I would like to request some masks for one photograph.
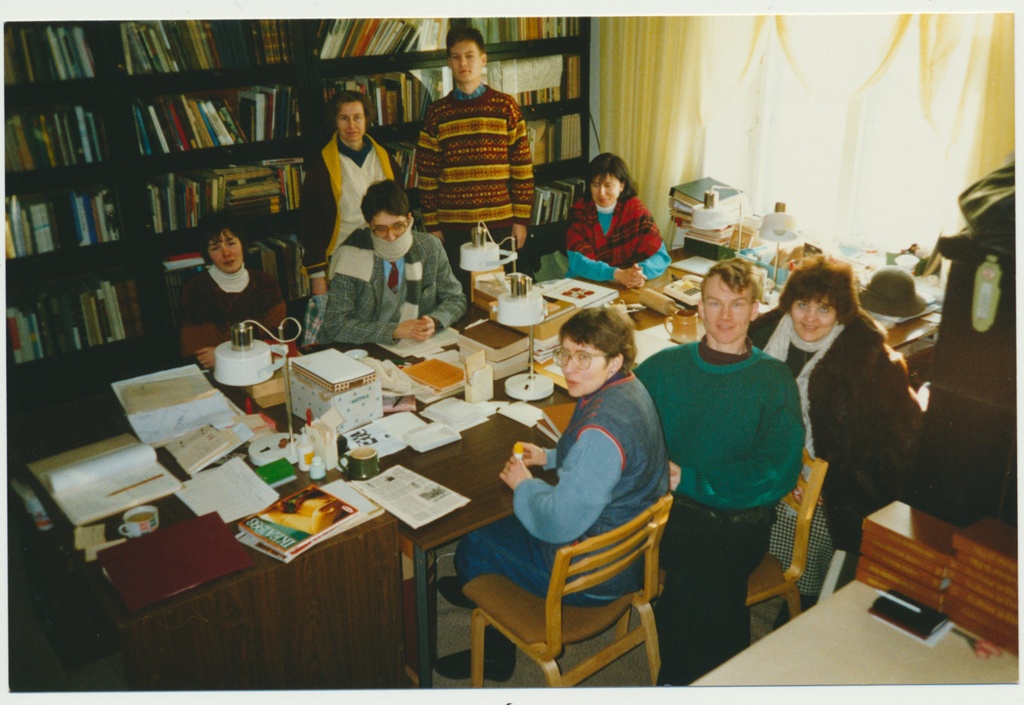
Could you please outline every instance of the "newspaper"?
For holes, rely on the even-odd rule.
[[[372,479],[352,484],[360,492],[384,507],[390,513],[414,529],[418,528],[467,504],[469,499],[421,476],[405,467],[396,465]]]

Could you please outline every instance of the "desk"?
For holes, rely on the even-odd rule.
[[[963,637],[949,632],[935,647],[929,647],[870,616],[866,611],[877,596],[873,589],[859,582],[852,582],[779,629],[770,634],[694,683],[701,686],[837,685],[872,684],[876,685],[967,684],[1017,683],[1019,667],[1018,657],[1007,652],[996,658],[978,659]]]
[[[130,430],[116,397],[111,393],[30,416],[8,419],[12,464],[9,471],[31,482],[55,524],[39,543],[48,560],[66,563],[66,570],[81,574],[103,613],[115,626],[131,688],[170,690],[336,688],[394,688],[405,686],[397,521],[386,513],[309,550],[288,565],[249,550],[255,566],[130,615],[96,563],[85,564],[81,552],[73,549],[72,526],[21,464]],[[192,512],[173,495],[155,502],[166,525],[190,517]],[[181,474],[169,453],[157,452],[165,466]],[[115,535],[119,515],[106,520],[108,538]],[[278,488],[283,493],[300,489],[300,479]]]

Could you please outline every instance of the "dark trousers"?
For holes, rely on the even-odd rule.
[[[664,591],[654,605],[662,664],[658,680],[658,685],[688,685],[750,645],[750,615],[746,605],[747,581],[768,550],[771,526],[774,519],[774,505],[731,512],[716,510],[676,495],[661,543],[660,562],[666,573]]]

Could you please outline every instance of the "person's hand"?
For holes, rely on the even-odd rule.
[[[512,234],[515,238],[517,251],[522,249],[526,241],[527,235],[527,227],[523,224],[513,224],[512,229]]]
[[[326,276],[322,277],[313,277],[310,279],[312,295],[322,295],[327,293],[327,283]]]
[[[528,470],[522,461],[517,459],[513,454],[506,463],[499,476],[513,491],[520,483],[533,477],[532,473]],[[524,448],[524,458],[526,457]]]
[[[546,451],[538,446],[531,443],[521,442],[523,447],[523,463],[527,466],[543,466],[547,463]]]
[[[442,230],[434,230],[428,232],[435,237],[443,243],[444,241],[444,236]]]
[[[199,363],[206,369],[213,369],[215,364],[215,347],[205,347],[196,351],[196,356]]]
[[[402,322],[397,325],[392,335],[396,339],[408,338],[423,341],[431,337],[435,331],[435,322],[433,318],[425,315],[419,318],[407,320]]]
[[[617,283],[628,288],[642,288],[646,282],[646,278],[638,263],[630,267],[616,270],[614,274],[614,278]]]
[[[680,466],[669,460],[669,490],[674,491],[678,485],[681,479],[681,470]]]

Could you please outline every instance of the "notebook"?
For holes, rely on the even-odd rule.
[[[253,566],[253,560],[216,512],[162,527],[156,531],[98,552],[98,559],[129,612],[134,612],[203,584]]]

